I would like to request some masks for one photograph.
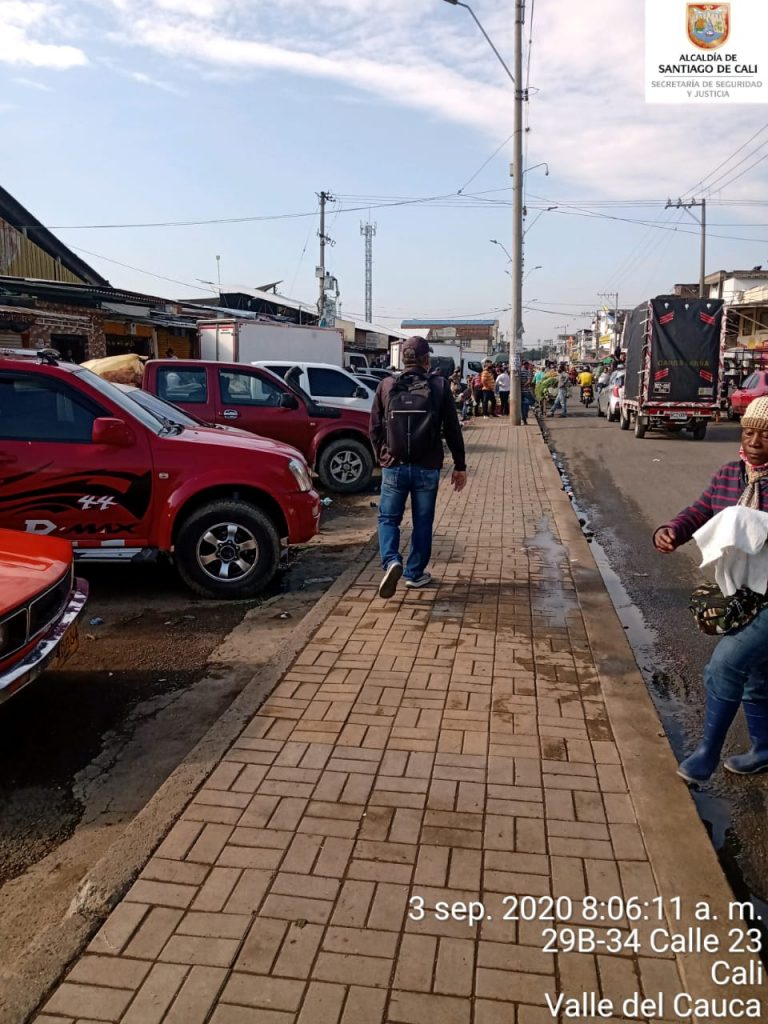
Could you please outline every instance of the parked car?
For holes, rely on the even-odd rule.
[[[86,603],[88,592],[87,582],[74,577],[72,546],[61,539],[0,529],[0,704],[9,699],[47,670],[60,667],[76,651],[78,643],[78,619]]]
[[[620,405],[623,394],[625,373],[624,369],[617,369],[612,372],[607,385],[598,391],[597,400],[597,416],[606,417],[611,422],[617,422],[620,414]]]
[[[768,373],[761,370],[752,373],[744,382],[741,387],[734,390],[731,395],[728,412],[728,419],[738,419],[746,412],[746,408],[753,399],[768,395]]]
[[[113,384],[76,365],[60,364],[55,357],[45,354],[39,362],[34,358],[0,357],[0,525],[38,535],[51,535],[71,542],[77,559],[105,562],[148,561],[167,556],[189,588],[209,598],[250,598],[268,585],[278,570],[281,542],[293,544],[308,542],[318,531],[320,504],[306,463],[298,450],[278,441],[184,425],[145,409]]]
[[[373,475],[374,457],[368,434],[369,414],[352,408],[334,408],[314,402],[302,389],[290,373],[286,381],[265,368],[243,364],[193,360],[154,360],[146,365],[142,387],[147,391],[210,423],[225,425],[236,425],[246,431],[287,443],[299,451],[327,488],[340,493],[353,493],[367,488]]]
[[[377,378],[380,381],[392,376],[395,376],[395,371],[382,368],[368,368],[367,375]]]
[[[267,360],[254,362],[250,365],[267,368],[282,379],[294,366],[298,372],[297,383],[314,401],[333,407],[353,409],[370,414],[375,391],[365,385],[352,373],[332,364]]]
[[[375,393],[383,378],[378,378],[369,374],[355,373],[355,377],[369,389]]]
[[[367,374],[369,371],[369,365],[367,356],[362,353],[345,350],[343,355],[344,357],[344,365],[350,372]]]

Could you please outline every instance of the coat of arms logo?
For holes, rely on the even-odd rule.
[[[730,3],[711,4],[687,3],[687,28],[689,40],[699,49],[717,49],[727,41],[730,30]]]

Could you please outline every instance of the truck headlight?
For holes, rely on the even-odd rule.
[[[292,458],[289,462],[289,468],[297,483],[300,492],[308,492],[312,487],[312,480],[308,468],[305,463]]]

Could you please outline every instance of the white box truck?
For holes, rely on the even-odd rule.
[[[198,324],[200,359],[227,362],[250,363],[273,359],[330,364],[343,367],[344,340],[342,331],[334,328],[324,328],[236,319],[203,321]]]
[[[462,378],[482,372],[483,355],[474,353],[457,345],[448,343],[429,341],[432,353],[431,360],[433,370],[447,376],[457,368],[461,368]],[[390,363],[396,370],[402,370],[402,353],[403,341],[396,341],[390,345]]]

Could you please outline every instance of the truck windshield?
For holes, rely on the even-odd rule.
[[[165,422],[152,412],[135,402],[112,383],[103,379],[88,369],[81,368],[76,371],[78,377],[84,380],[91,388],[116,405],[128,416],[138,420],[154,433],[158,435],[167,428],[167,422]]]

